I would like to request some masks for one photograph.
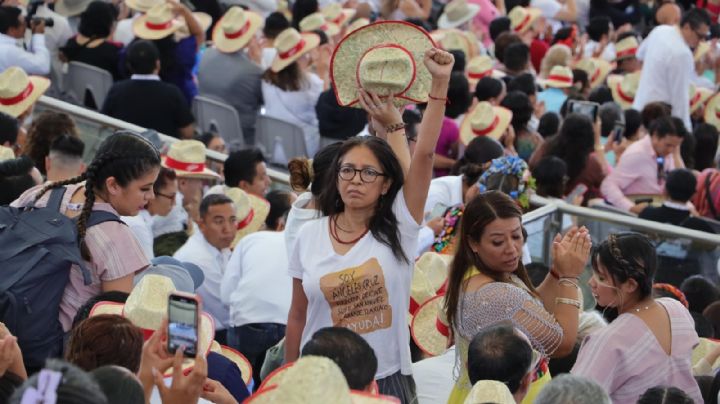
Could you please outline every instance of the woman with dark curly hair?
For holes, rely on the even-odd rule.
[[[64,113],[51,111],[44,111],[34,118],[27,135],[27,142],[25,145],[23,154],[28,156],[33,162],[43,176],[47,175],[45,164],[45,158],[49,155],[51,143],[58,137],[65,134],[77,137],[79,136],[74,122],[70,116]]]

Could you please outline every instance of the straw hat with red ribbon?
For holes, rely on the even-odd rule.
[[[713,91],[709,89],[691,84],[690,87],[690,113],[692,114],[704,107],[707,101],[712,97]]]
[[[158,5],[165,3],[165,0],[125,0],[124,2],[126,6],[127,6],[133,10],[143,13]]]
[[[438,21],[438,27],[442,29],[455,28],[459,27],[474,18],[476,14],[480,12],[482,6],[472,3],[468,5],[467,0],[452,0],[446,5],[444,10]]]
[[[343,8],[341,3],[333,2],[323,8],[321,11],[325,18],[328,22],[334,24],[339,27],[342,27],[348,24],[348,22],[356,15],[356,10],[352,8]]]
[[[347,32],[349,33],[370,24],[370,20],[366,18],[357,18],[356,20],[351,23],[348,27]]]
[[[259,14],[245,10],[237,6],[232,6],[216,24],[213,30],[212,38],[215,46],[219,51],[226,53],[233,53],[245,47],[255,34],[263,25],[263,18]]]
[[[162,158],[162,164],[164,167],[174,169],[178,177],[210,179],[219,179],[220,177],[217,173],[211,170],[206,167],[206,149],[204,144],[197,140],[180,140],[170,145],[167,155]]]
[[[244,236],[257,231],[262,228],[269,213],[270,209],[270,205],[267,200],[245,192],[242,189],[234,187],[227,187],[224,191],[227,196],[232,200],[236,210],[237,226],[237,232],[231,246],[234,247]]]
[[[425,52],[436,45],[425,30],[409,23],[398,21],[381,21],[360,28],[345,36],[337,46],[332,56],[330,70],[332,84],[339,106],[361,107],[358,102],[359,88],[386,97],[393,94],[396,105],[427,102],[431,76],[423,61]]]
[[[465,145],[469,144],[476,136],[487,136],[497,140],[502,136],[507,129],[512,119],[512,111],[503,107],[495,106],[486,101],[478,103],[469,113],[465,115],[460,127],[460,140]]]
[[[433,252],[424,252],[416,262],[411,285],[409,311],[412,316],[423,303],[439,294],[444,294],[445,290],[445,285],[448,275],[449,266],[453,259],[453,255],[440,254]]]
[[[237,365],[240,370],[244,382],[246,386],[250,386],[253,380],[252,376],[253,374],[253,368],[250,362],[246,357],[236,350],[227,346],[219,344],[217,341],[213,341],[210,349],[211,351],[222,355]]]
[[[300,21],[299,26],[301,32],[312,32],[317,30],[321,30],[326,34],[331,37],[338,34],[340,31],[340,27],[332,22],[327,21],[324,15],[320,12],[316,12],[307,16]]]
[[[496,78],[501,78],[506,75],[502,72],[494,69],[494,60],[486,55],[480,55],[473,58],[467,63],[466,70],[466,75],[471,85],[473,85],[483,78],[488,76]]]
[[[470,35],[474,35],[469,32],[456,29],[439,29],[431,33],[432,39],[446,51],[459,50],[465,55],[466,60],[469,60],[474,57],[479,53],[476,43]]]
[[[417,347],[426,354],[432,356],[436,356],[440,355],[446,351],[449,345],[449,338],[441,332],[437,325],[439,316],[444,311],[444,295],[437,295],[423,303],[416,311],[411,323],[411,335]]]
[[[276,37],[274,44],[277,54],[271,65],[271,71],[276,73],[279,72],[319,45],[320,39],[318,35],[313,33],[300,33],[293,28],[287,28]]]
[[[511,22],[511,29],[515,32],[520,34],[524,33],[532,27],[533,25],[542,14],[541,10],[536,8],[516,6],[509,12],[508,17]]]
[[[638,88],[640,77],[640,71],[622,76],[618,75],[610,75],[607,80],[608,85],[612,93],[614,99],[623,109],[627,109],[631,108]]]
[[[566,66],[557,65],[552,67],[546,79],[539,79],[538,82],[545,87],[558,88],[567,88],[572,87],[573,83],[573,74],[571,69]]]
[[[706,105],[704,114],[705,122],[713,125],[720,129],[720,93],[717,93],[708,100]]]
[[[202,12],[192,12],[192,14],[195,19],[200,27],[202,32],[206,32],[212,24],[212,18],[209,14]],[[192,36],[190,32],[189,28],[184,19],[180,19],[181,25],[179,29],[175,33],[175,38],[177,42],[185,38]]]
[[[596,58],[586,58],[579,61],[575,66],[578,69],[585,71],[588,75],[590,83],[590,88],[594,88],[602,84],[612,69],[612,67],[610,63],[602,59]]]
[[[173,6],[169,3],[162,3],[153,7],[144,15],[136,19],[133,23],[133,33],[139,38],[150,40],[156,40],[164,38],[174,33],[182,27],[184,23],[175,17]]]
[[[9,67],[0,74],[0,111],[16,118],[28,110],[47,89],[50,85],[50,80],[39,76],[28,76],[24,70],[18,67]]]
[[[620,41],[615,44],[616,57],[616,61],[620,61],[626,58],[635,56],[639,47],[639,44],[637,40],[634,36],[629,36]]]

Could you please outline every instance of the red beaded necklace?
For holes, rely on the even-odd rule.
[[[365,229],[365,231],[361,235],[356,238],[352,240],[348,241],[341,240],[338,234],[337,230],[339,227],[337,221],[338,215],[334,215],[328,223],[330,234],[335,241],[341,244],[348,245],[355,244],[361,239],[368,233],[369,229]]]

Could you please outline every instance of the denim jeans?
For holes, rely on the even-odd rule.
[[[253,367],[253,378],[255,382],[255,390],[260,386],[260,371],[265,358],[266,351],[280,341],[285,335],[286,326],[284,324],[270,323],[255,323],[241,326],[228,328],[227,337],[228,345],[242,353],[250,362]]]

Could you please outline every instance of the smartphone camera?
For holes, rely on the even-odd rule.
[[[593,102],[574,100],[570,100],[568,103],[568,109],[570,113],[578,113],[587,116],[594,122],[596,121],[598,113],[599,108],[599,104]]]
[[[199,302],[193,295],[175,294],[169,295],[168,314],[168,343],[167,348],[169,353],[174,354],[178,348],[184,347],[184,356],[193,358],[197,355],[198,337]]]

